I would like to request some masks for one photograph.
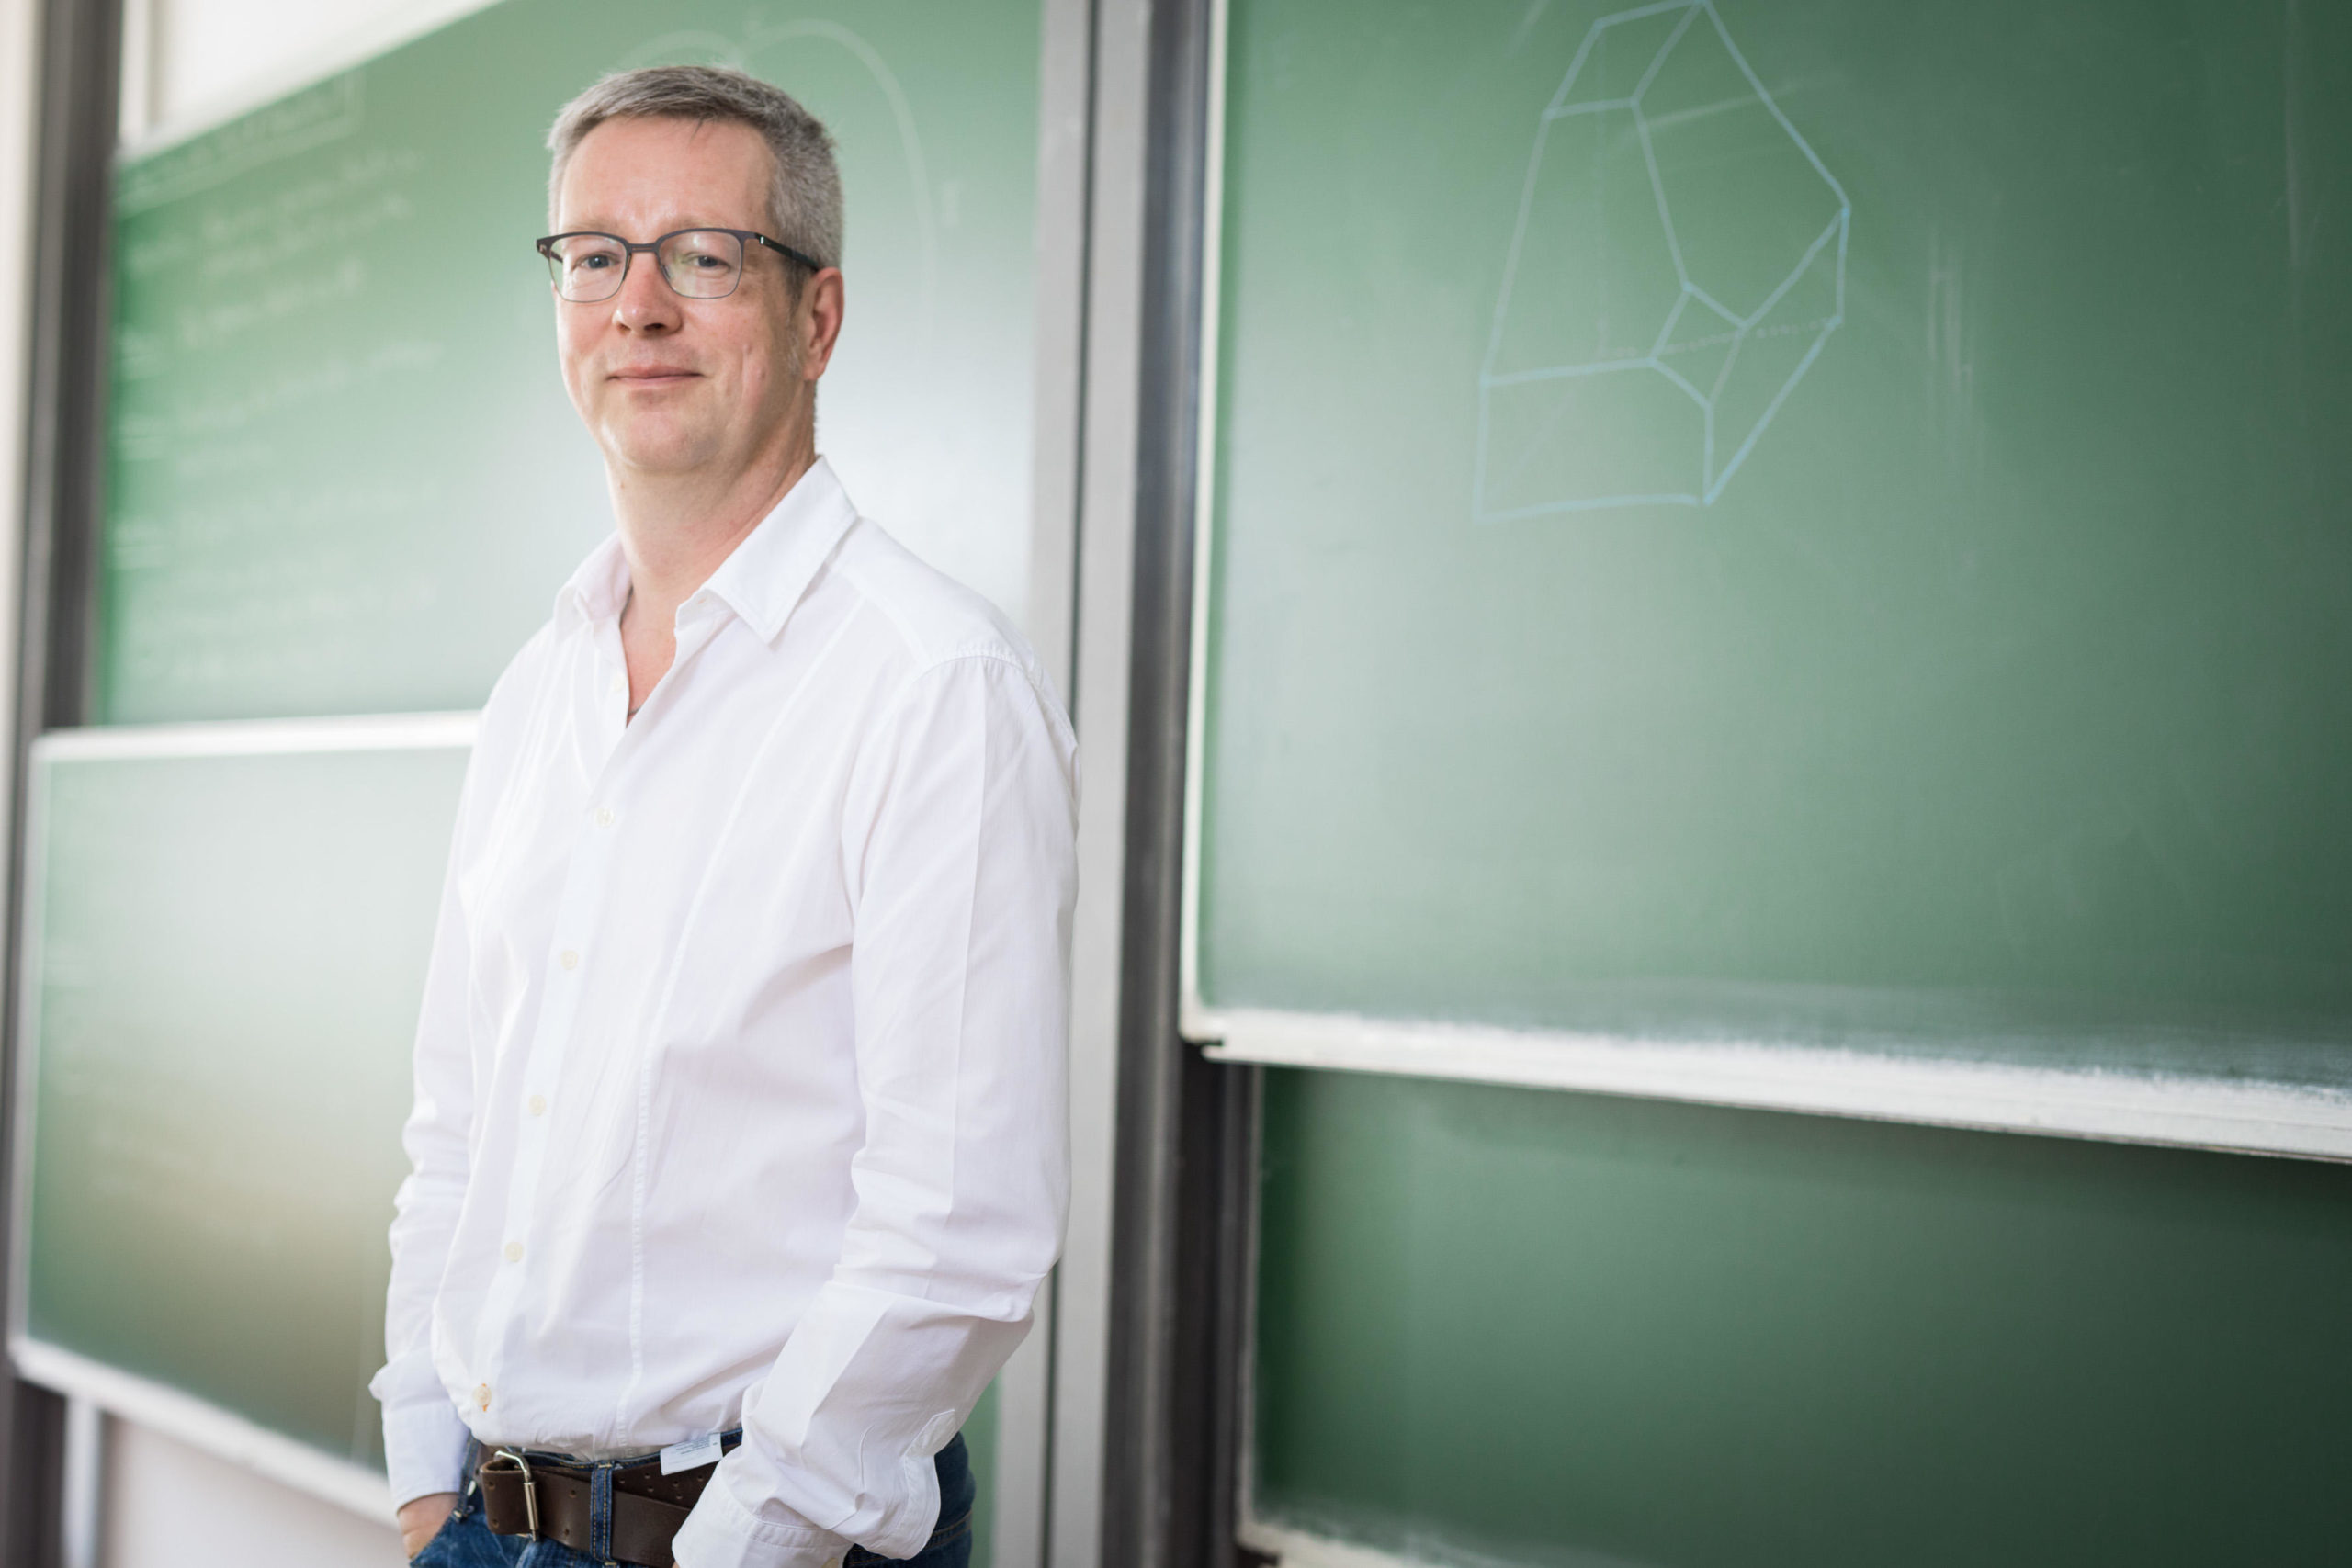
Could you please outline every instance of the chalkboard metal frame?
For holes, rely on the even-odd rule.
[[[2336,1160],[2352,1160],[2352,1093],[2188,1076],[2153,1077],[1949,1058],[1896,1057],[1767,1043],[1661,1043],[1620,1036],[1211,1006],[1199,986],[1200,886],[1209,620],[1213,559],[1226,157],[1228,0],[1214,0],[1208,88],[1206,193],[1201,239],[1202,296],[1189,696],[1186,727],[1181,934],[1181,1032],[1217,1061],[1386,1073],[1911,1122]]]
[[[7,1344],[17,1368],[29,1380],[380,1522],[390,1515],[390,1487],[385,1476],[259,1426],[230,1409],[32,1337],[28,1327],[30,1230],[27,1223],[37,1138],[32,1111],[39,1063],[41,934],[38,909],[42,886],[47,764],[59,761],[296,754],[358,750],[470,749],[478,720],[471,712],[57,730],[33,742],[27,773],[18,907],[17,975],[11,1142]]]

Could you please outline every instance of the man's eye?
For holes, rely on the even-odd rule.
[[[584,270],[600,269],[610,265],[613,259],[609,254],[598,253],[577,258],[572,265],[578,269]]]

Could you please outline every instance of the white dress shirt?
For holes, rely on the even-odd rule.
[[[1077,780],[1074,740],[1033,654],[986,603],[920,562],[855,509],[820,460],[678,613],[676,660],[631,722],[618,626],[629,573],[616,539],[588,558],[484,709],[468,775],[420,1024],[387,1319],[388,1364],[377,1376],[394,1500],[458,1488],[464,1438],[610,1458],[745,1427],[675,1543],[681,1568],[813,1568],[855,1541],[887,1557],[913,1556],[933,1530],[939,1504],[933,1461],[1027,1329],[1035,1292],[1057,1255],[1067,1199],[1065,1053]]]

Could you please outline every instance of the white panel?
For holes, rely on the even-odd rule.
[[[363,1519],[346,1509],[295,1491],[139,1425],[110,1420],[99,1559],[105,1568],[397,1568],[404,1560],[392,1526]]]
[[[156,53],[151,29],[158,0],[122,0],[120,72],[119,85],[119,141],[127,144],[140,140],[146,134],[154,114],[154,85],[153,74]]]
[[[142,32],[149,56],[125,72],[146,88],[145,125],[164,140],[269,97],[307,79],[370,55],[486,4],[489,0],[138,0],[145,13]],[[127,48],[140,41],[127,36]]]

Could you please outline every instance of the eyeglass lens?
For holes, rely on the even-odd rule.
[[[723,230],[686,230],[662,237],[654,254],[666,279],[679,295],[697,299],[718,299],[731,294],[739,284],[743,265],[743,243],[737,235]],[[548,260],[555,286],[563,299],[591,303],[610,298],[620,291],[631,256],[628,247],[613,235],[576,234],[560,238],[548,246]]]

